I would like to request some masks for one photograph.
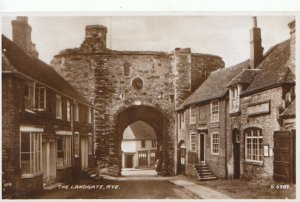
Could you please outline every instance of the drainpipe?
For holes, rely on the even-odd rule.
[[[227,180],[228,176],[228,172],[227,161],[227,114],[228,116],[227,111],[227,104],[228,102],[226,98],[225,101],[225,135],[224,133],[225,137],[225,175]]]

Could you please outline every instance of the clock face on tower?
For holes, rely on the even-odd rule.
[[[138,90],[142,88],[143,87],[143,83],[142,79],[138,78],[134,78],[136,79],[133,79],[132,84],[133,87]]]

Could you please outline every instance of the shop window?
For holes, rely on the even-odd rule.
[[[250,128],[245,130],[245,155],[246,161],[261,162],[263,161],[263,135],[260,128]]]
[[[211,104],[211,122],[214,123],[220,122],[219,121],[219,101],[212,101]]]
[[[211,140],[211,153],[214,154],[218,155],[219,153],[220,136],[218,133],[212,133]]]
[[[57,138],[57,168],[63,168],[71,166],[71,136],[64,136]]]
[[[36,173],[41,172],[41,165],[42,157],[41,155],[42,133],[38,132],[22,132],[20,133],[21,137],[21,165],[22,174],[32,174]]]

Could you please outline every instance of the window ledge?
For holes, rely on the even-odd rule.
[[[64,167],[57,167],[56,169],[62,170],[65,169],[72,167],[73,166],[66,166]]]
[[[232,116],[237,116],[241,115],[241,112],[239,111],[235,112],[229,112],[229,115]]]
[[[263,164],[263,162],[256,161],[244,160],[243,162],[247,164],[250,164],[262,166]]]
[[[29,109],[25,109],[25,111],[30,113],[35,114],[35,112],[34,111]]]
[[[34,173],[22,174],[21,178],[32,178],[38,176],[43,175],[43,172],[36,172],[38,173]]]
[[[217,156],[221,155],[218,153],[211,153],[211,155]]]

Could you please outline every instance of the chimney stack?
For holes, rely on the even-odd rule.
[[[262,39],[261,38],[261,29],[257,27],[257,19],[255,15],[253,18],[252,16],[253,23],[253,27],[250,31],[250,68],[253,69],[257,68],[258,64],[259,65],[263,58],[263,48],[261,44]]]
[[[106,41],[107,29],[105,26],[99,25],[87,25],[85,29],[86,30],[86,34],[85,39],[81,45],[81,50],[86,53],[101,53],[106,52],[107,48],[106,47]]]
[[[288,65],[290,69],[293,73],[295,76],[295,47],[296,41],[295,37],[296,31],[295,24],[295,20],[294,20],[288,24],[288,25],[290,29],[290,52],[289,65]]]
[[[28,17],[24,16],[19,16],[16,18],[17,19],[12,21],[12,28],[13,42],[33,57],[38,58],[38,53],[35,48],[35,44],[32,43],[31,38],[31,33],[32,29],[30,25],[28,23]]]

